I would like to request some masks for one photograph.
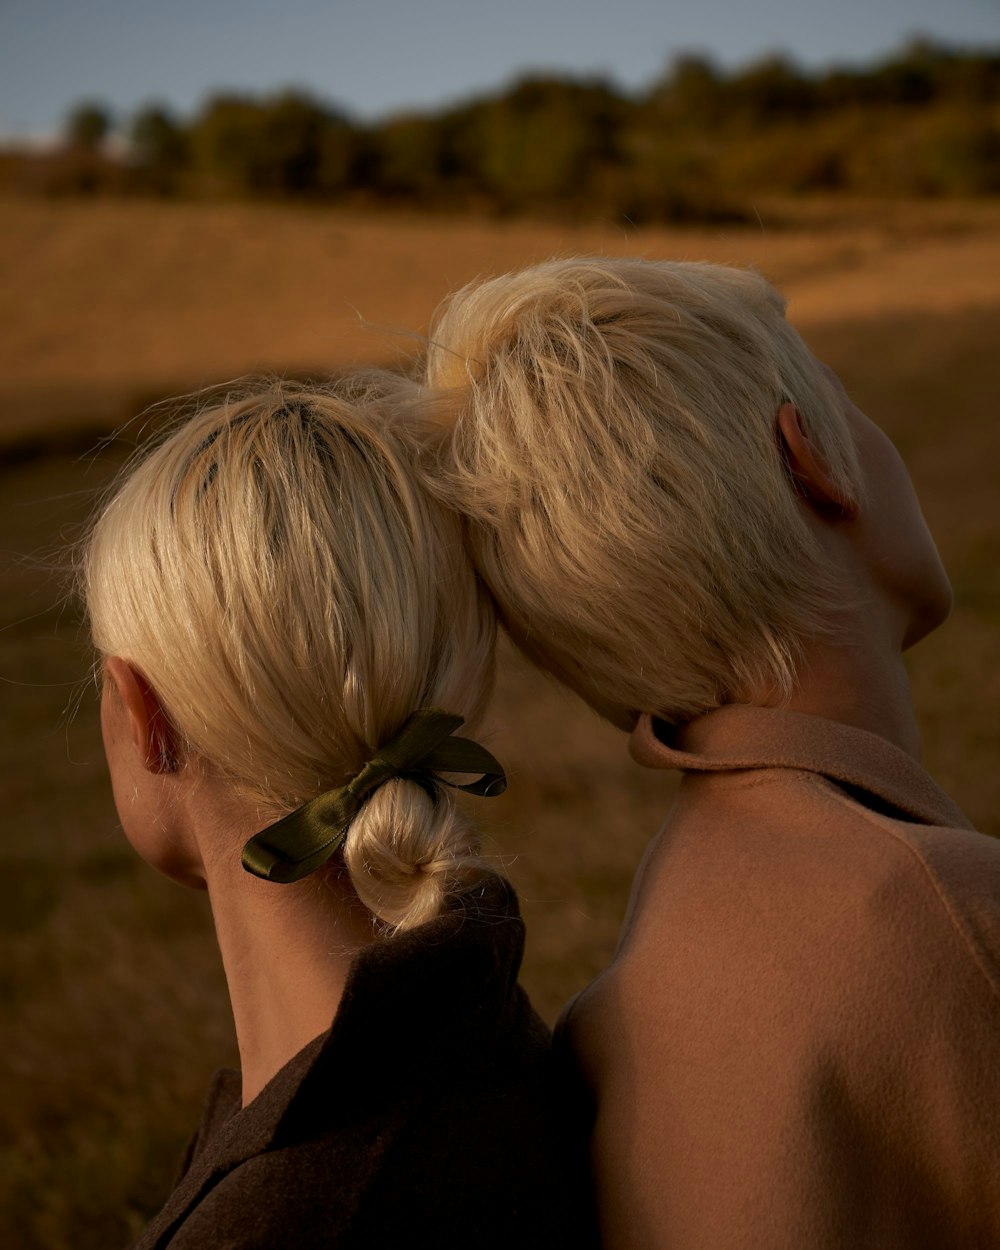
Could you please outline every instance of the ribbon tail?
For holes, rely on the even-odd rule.
[[[266,828],[248,841],[242,851],[241,860],[243,868],[253,875],[272,882],[289,883],[299,880],[324,864],[342,845],[348,828],[360,805],[357,799],[344,789],[320,796]]]
[[[438,778],[453,788],[481,797],[496,797],[506,792],[507,782],[505,770],[489,751],[473,740],[452,736],[430,752],[421,762],[421,766],[436,773],[481,774],[479,780],[467,783],[457,783]]]

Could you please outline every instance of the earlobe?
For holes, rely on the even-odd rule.
[[[179,750],[177,736],[154,690],[142,674],[126,661],[118,657],[108,657],[105,661],[105,678],[113,688],[126,713],[129,735],[148,772],[161,774],[175,772],[179,766]]]
[[[835,515],[847,519],[857,515],[858,503],[843,491],[821,451],[808,437],[801,415],[794,404],[785,403],[779,408],[777,420],[778,434],[792,480],[803,498],[817,511],[827,516]]]

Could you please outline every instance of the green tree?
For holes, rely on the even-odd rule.
[[[813,113],[817,100],[814,82],[804,74],[785,56],[775,55],[759,61],[739,72],[730,81],[725,92],[726,104],[735,119],[744,120],[754,125],[765,124],[788,118],[803,119]]]
[[[696,54],[683,54],[672,61],[662,80],[654,85],[643,103],[646,111],[653,115],[665,115],[679,122],[685,122],[695,127],[712,124],[718,121],[725,106],[725,85],[723,75],[714,62],[704,56]]]
[[[187,132],[166,107],[158,104],[149,104],[134,117],[129,133],[132,163],[143,187],[164,194],[171,194],[179,189],[181,176],[190,162],[190,146]]]
[[[901,53],[894,56],[872,71],[870,78],[873,85],[875,98],[884,103],[908,106],[925,105],[931,102],[940,92],[949,55],[942,47],[923,37],[918,37],[908,43]]]
[[[211,99],[192,127],[191,138],[196,164],[206,175],[228,189],[252,195],[299,195],[340,190],[350,179],[350,127],[345,118],[302,93],[291,91],[260,101],[248,96],[224,95]]]
[[[602,171],[620,160],[619,138],[625,103],[611,87],[599,80],[578,82],[548,77],[526,77],[502,96],[467,112],[455,149],[455,161],[504,210],[585,204],[601,180]]]
[[[447,130],[443,119],[419,116],[393,118],[375,129],[373,136],[374,161],[370,179],[375,189],[391,198],[410,199],[424,203],[439,202],[454,194],[454,180],[448,160]]]
[[[112,121],[110,110],[101,103],[94,101],[87,101],[76,106],[68,115],[65,126],[65,134],[68,145],[79,151],[93,153],[98,151],[110,132]]]

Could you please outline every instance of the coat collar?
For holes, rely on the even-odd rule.
[[[248,1106],[239,1108],[240,1075],[231,1069],[215,1074],[201,1128],[218,1125],[207,1144],[196,1143],[193,1160],[166,1204],[132,1248],[146,1250],[165,1245],[190,1211],[221,1178],[247,1159],[294,1142],[316,1127],[316,1106],[322,1106],[324,1132],[350,1131],[357,1124],[405,1109],[411,1101],[426,1096],[428,1075],[447,1067],[456,1071],[464,1061],[499,1041],[523,1011],[516,983],[523,953],[524,930],[514,889],[501,875],[489,874],[475,887],[454,898],[447,911],[424,925],[366,948],[354,961],[331,1029],[311,1042],[280,1070]]]
[[[970,829],[968,819],[911,756],[876,734],[813,715],[746,705],[729,705],[711,711],[685,725],[673,726],[647,714],[640,718],[629,744],[634,760],[647,767],[681,770],[686,773],[719,773],[755,769],[786,769],[812,772],[863,791],[905,816],[920,823]]]

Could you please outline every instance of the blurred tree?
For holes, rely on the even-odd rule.
[[[750,214],[741,203],[741,195],[734,194],[719,175],[720,148],[687,129],[682,118],[671,124],[671,118],[653,117],[652,123],[632,127],[626,137],[627,164],[616,180],[616,209],[619,214],[635,224],[661,221],[685,224],[699,221],[723,223],[748,220]]]
[[[962,109],[952,109],[940,113],[929,123],[921,127],[913,146],[913,168],[910,173],[911,187],[916,194],[973,196],[1000,192],[1000,125],[986,115]]]
[[[266,102],[261,110],[259,141],[252,163],[251,190],[296,195],[320,190],[323,176],[335,178],[337,171],[329,160],[324,171],[324,149],[327,130],[341,123],[333,115],[306,95],[295,92],[286,92]]]
[[[743,121],[755,126],[791,118],[803,120],[814,112],[817,101],[816,85],[784,55],[775,55],[759,61],[739,72],[726,84],[725,97],[732,120]]]
[[[132,163],[142,187],[160,194],[170,194],[179,190],[181,175],[190,162],[190,145],[187,131],[164,105],[149,104],[134,117],[129,133]]]
[[[79,151],[93,153],[98,151],[110,132],[112,120],[110,110],[100,102],[88,101],[76,106],[68,115],[65,126],[65,134],[68,145]]]
[[[874,91],[874,98],[883,103],[911,106],[928,104],[938,95],[943,84],[949,53],[939,45],[922,36],[910,41],[900,53],[881,64],[870,75]]]
[[[816,85],[816,100],[818,107],[826,111],[837,111],[868,106],[879,103],[878,94],[872,75],[864,72],[842,67],[833,67],[818,78]]]
[[[957,103],[972,106],[996,103],[1000,98],[1000,54],[983,52],[964,55],[955,57],[949,78],[949,96]]]
[[[196,165],[209,177],[228,189],[247,194],[291,196],[342,190],[351,179],[350,125],[340,113],[324,107],[302,92],[289,91],[260,102],[247,96],[225,95],[211,99],[192,127],[191,138]]]
[[[256,138],[259,133],[259,104],[249,96],[225,94],[210,98],[191,126],[190,135],[193,162],[197,170],[214,186],[221,190],[248,190],[252,179]]]
[[[153,168],[175,168],[185,163],[188,157],[188,144],[184,129],[165,106],[151,103],[134,116],[129,135],[135,159],[140,164]]]
[[[620,161],[619,134],[627,104],[613,88],[601,80],[575,81],[551,77],[534,76],[520,80],[506,94],[468,110],[455,136],[454,162],[491,197],[501,212],[546,207],[579,207],[586,203],[605,168]]]
[[[439,202],[447,198],[450,190],[454,196],[453,174],[460,171],[453,170],[448,159],[448,135],[444,119],[420,116],[403,116],[388,120],[374,129],[372,137],[372,164],[369,177],[374,189],[392,199],[407,199],[427,203]]]
[[[701,54],[681,54],[671,62],[663,78],[653,86],[643,103],[650,114],[665,114],[679,122],[686,121],[695,126],[715,124],[724,106],[724,82],[722,74],[713,61]]]
[[[149,105],[135,117],[131,130],[133,162],[127,169],[101,150],[112,121],[106,108],[95,102],[82,103],[67,119],[67,149],[36,177],[37,184],[60,193],[135,188],[294,198],[343,198],[511,213],[552,212],[674,221],[746,219],[749,197],[763,194],[1000,195],[1000,48],[964,51],[920,37],[871,68],[837,67],[809,74],[780,54],[727,73],[704,55],[687,53],[674,60],[647,93],[630,99],[601,79],[532,74],[501,91],[434,114],[399,116],[362,128],[336,109],[294,89],[266,98],[235,94],[217,94],[187,127],[161,105]]]
[[[319,134],[318,145],[318,156],[315,173],[317,191],[323,196],[336,196],[348,191],[358,184],[363,150],[361,133],[343,114],[331,112],[325,113],[325,122]]]

